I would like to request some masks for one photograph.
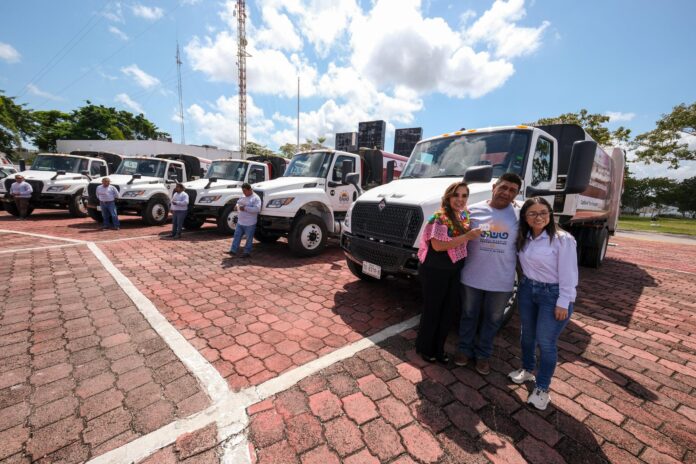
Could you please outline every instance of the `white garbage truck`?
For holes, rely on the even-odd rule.
[[[148,225],[162,225],[167,221],[170,205],[172,192],[177,182],[184,183],[189,179],[198,177],[205,174],[211,161],[190,155],[178,154],[160,154],[155,156],[141,156],[124,158],[115,173],[109,176],[111,183],[119,192],[119,197],[116,201],[117,210],[119,215],[133,215],[142,216],[144,222]],[[103,220],[96,193],[96,189],[102,183],[102,177],[92,179],[84,194],[84,199],[89,216],[98,223]]]
[[[254,184],[277,178],[284,173],[287,163],[287,159],[276,156],[251,156],[244,160],[238,159],[223,159],[213,161],[204,178],[184,183],[189,199],[189,210],[183,226],[188,229],[198,229],[209,219],[215,220],[219,231],[226,234],[233,234],[236,227],[237,219],[236,202],[243,194],[241,188],[243,183]]]
[[[88,183],[95,177],[106,175],[119,165],[122,157],[114,153],[98,152],[86,152],[76,151],[69,154],[51,153],[39,153],[34,159],[28,171],[24,161],[20,161],[20,171],[16,174],[21,174],[32,187],[33,191],[29,206],[29,213],[38,208],[49,209],[67,209],[72,217],[86,217],[88,213],[84,200],[84,196]],[[15,182],[14,176],[10,176],[0,181],[0,195],[3,199],[5,209],[16,217],[19,213],[9,193],[11,185]]]
[[[459,131],[426,139],[416,145],[400,179],[369,191],[360,196],[346,215],[341,238],[341,246],[345,252],[348,268],[359,278],[373,281],[388,275],[415,275],[418,271],[417,247],[427,219],[439,208],[442,195],[448,185],[462,178],[471,183],[468,204],[490,199],[493,182],[503,173],[514,172],[524,180],[518,201],[531,196],[543,196],[553,205],[555,216],[560,226],[574,235],[578,243],[579,263],[597,268],[605,257],[609,236],[615,233],[618,218],[625,159],[623,150],[618,147],[605,152],[579,125],[558,124],[534,127],[523,125]]]
[[[282,177],[253,185],[254,191],[261,197],[262,206],[256,229],[256,238],[263,242],[272,242],[283,236],[287,236],[289,246],[292,253],[297,256],[315,256],[325,248],[328,235],[339,237],[343,219],[351,205],[363,191],[390,181],[399,176],[408,158],[376,149],[360,149],[358,154],[328,149],[319,149],[295,154]]]

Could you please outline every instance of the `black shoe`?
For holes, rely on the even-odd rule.
[[[233,257],[237,256],[236,255],[236,253],[231,251],[226,251],[225,253]]]
[[[437,356],[436,358],[438,362],[444,364],[448,364],[450,360],[449,354],[445,352]]]
[[[421,358],[425,361],[431,363],[433,363],[437,361],[437,357],[428,355],[423,353],[421,353]]]
[[[251,258],[251,255],[248,253],[243,253],[241,256],[241,258]]]

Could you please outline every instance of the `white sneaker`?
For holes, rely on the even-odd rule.
[[[530,372],[523,369],[519,369],[508,374],[509,379],[517,384],[522,384],[528,381],[535,381],[535,376]]]
[[[551,399],[549,393],[545,391],[535,388],[528,398],[527,403],[532,405],[536,408],[540,410],[545,410],[547,406]]]

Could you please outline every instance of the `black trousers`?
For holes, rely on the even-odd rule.
[[[460,295],[459,291],[460,281],[460,272],[458,268],[448,270],[435,268],[424,265],[420,265],[419,271],[423,292],[424,307],[422,312],[416,345],[416,349],[425,356],[441,356],[444,352],[444,347],[447,336],[452,326],[452,319],[460,305]]]

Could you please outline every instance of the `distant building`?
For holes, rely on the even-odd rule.
[[[336,133],[335,138],[335,149],[352,153],[358,153],[358,132],[347,132],[345,133]]]
[[[376,148],[380,150],[384,150],[386,127],[386,122],[382,120],[375,121],[361,122],[359,124],[358,139],[358,148]]]
[[[57,153],[69,153],[73,151],[86,151],[109,152],[127,156],[147,156],[159,154],[188,154],[212,160],[227,158],[241,158],[240,152],[223,149],[207,145],[186,145],[158,140],[57,140]]]
[[[408,128],[396,129],[394,143],[394,153],[404,156],[410,156],[414,147],[422,138],[423,131],[421,127],[415,128]]]

